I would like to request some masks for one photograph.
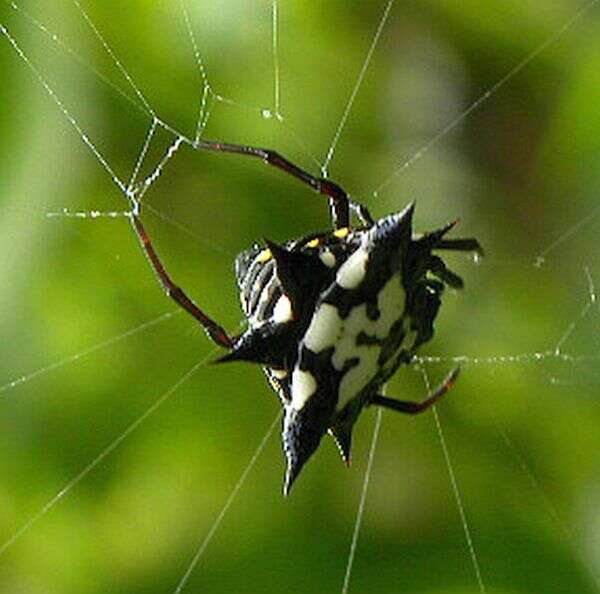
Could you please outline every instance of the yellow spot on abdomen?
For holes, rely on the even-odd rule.
[[[344,227],[334,231],[333,235],[341,239],[345,238],[349,233],[349,231],[350,231],[348,227]]]
[[[272,258],[272,255],[271,250],[267,248],[258,254],[257,258],[257,262],[262,263],[264,263],[268,261],[268,260]]]

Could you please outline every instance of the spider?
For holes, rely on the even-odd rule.
[[[401,365],[410,363],[419,347],[432,338],[444,287],[463,288],[463,282],[433,251],[446,250],[483,253],[476,238],[445,238],[457,221],[419,236],[412,233],[413,202],[401,211],[374,221],[365,205],[352,201],[346,191],[328,179],[315,177],[272,150],[206,140],[197,142],[196,149],[237,154],[256,158],[300,180],[328,200],[333,231],[310,234],[279,245],[268,240],[239,254],[235,261],[235,273],[248,329],[238,335],[231,335],[192,300],[172,279],[163,265],[140,218],[140,204],[135,201],[130,217],[134,230],[165,293],[200,323],[213,342],[229,351],[218,362],[246,361],[261,364],[284,409],[282,440],[287,463],[283,491],[285,496],[326,433],[332,434],[345,464],[350,465],[352,429],[363,408],[374,405],[409,414],[422,413],[439,400],[453,385],[459,373],[459,366],[452,370],[445,380],[420,403],[397,400],[381,395],[381,389]],[[360,226],[351,226],[351,211],[360,220]]]

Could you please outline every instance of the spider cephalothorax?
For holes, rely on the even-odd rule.
[[[317,448],[327,431],[335,438],[344,462],[349,463],[353,426],[364,406],[377,405],[412,414],[426,410],[448,391],[459,373],[455,368],[442,384],[421,403],[405,402],[381,396],[381,389],[401,364],[410,362],[419,346],[431,339],[445,284],[460,289],[463,281],[447,268],[434,250],[481,251],[476,239],[445,239],[454,223],[418,237],[412,231],[413,203],[402,211],[374,221],[364,206],[352,203],[341,188],[328,180],[314,178],[276,153],[256,148],[202,141],[199,148],[256,156],[298,178],[329,198],[335,230],[328,233],[314,234],[279,245],[269,241],[240,254],[235,265],[242,307],[248,322],[247,330],[239,336],[231,336],[187,297],[171,280],[159,259],[137,214],[131,214],[134,227],[165,291],[203,325],[212,340],[230,351],[218,361],[249,361],[263,366],[269,382],[280,398],[284,408],[283,445],[288,464],[284,489],[287,494],[303,466]],[[356,212],[362,223],[360,227],[350,228],[350,208]]]

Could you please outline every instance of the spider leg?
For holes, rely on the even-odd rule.
[[[194,146],[199,149],[211,151],[231,153],[258,158],[267,164],[286,172],[309,186],[316,192],[328,197],[333,226],[337,229],[350,226],[350,200],[347,193],[338,185],[327,179],[314,176],[296,165],[275,151],[244,145],[225,143],[207,140],[199,140]],[[367,211],[368,220],[372,220],[369,216]]]
[[[464,289],[464,280],[456,274],[447,268],[442,259],[437,256],[432,255],[429,259],[428,267],[431,272],[438,278],[451,287],[458,289]]]
[[[460,368],[456,367],[433,392],[429,394],[425,400],[419,403],[396,400],[379,395],[377,395],[371,400],[370,404],[385,407],[406,414],[417,414],[425,411],[433,405],[445,394],[452,388],[459,374]]]
[[[233,340],[222,327],[203,312],[170,277],[155,250],[150,238],[137,214],[134,211],[130,216],[133,228],[146,255],[165,293],[181,307],[199,321],[204,328],[208,336],[218,345],[230,349],[233,345]]]
[[[350,201],[350,207],[363,224],[367,228],[374,226],[375,222],[367,207],[363,204],[352,201]]]
[[[458,238],[454,239],[442,239],[438,241],[434,247],[434,249],[471,252],[475,252],[481,256],[483,255],[483,249],[477,240],[473,238]]]

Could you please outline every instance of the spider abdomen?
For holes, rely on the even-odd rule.
[[[460,287],[461,282],[432,251],[451,225],[417,239],[412,236],[413,205],[401,212],[385,217],[370,226],[351,230],[347,228],[297,239],[281,246],[268,241],[266,247],[255,246],[237,257],[236,268],[241,304],[248,321],[248,329],[235,339],[231,352],[220,360],[246,360],[263,365],[271,387],[277,392],[284,407],[283,445],[288,462],[285,489],[287,493],[305,463],[316,449],[325,433],[330,432],[336,440],[344,461],[349,462],[352,429],[362,409],[371,403],[381,403],[380,390],[401,364],[409,362],[419,346],[431,338],[445,282]]]
[[[341,313],[336,303],[331,301],[339,291],[337,283],[328,291],[316,308],[307,330],[302,338],[299,365],[302,369],[304,359],[303,354],[307,351],[316,354],[329,350],[331,354],[328,361],[323,362],[325,369],[307,370],[321,376],[328,372],[327,366],[338,372],[346,371],[341,377],[336,393],[331,395],[335,402],[335,410],[341,410],[377,377],[388,361],[398,349],[407,323],[405,313],[405,291],[401,282],[400,274],[396,272],[374,296],[362,291],[368,300],[358,303]],[[292,406],[301,409],[308,395],[292,386],[292,394],[297,393],[298,397],[292,400]],[[392,335],[391,330],[395,327],[402,327],[400,341],[397,331]],[[344,301],[356,301],[356,296],[346,295]]]

